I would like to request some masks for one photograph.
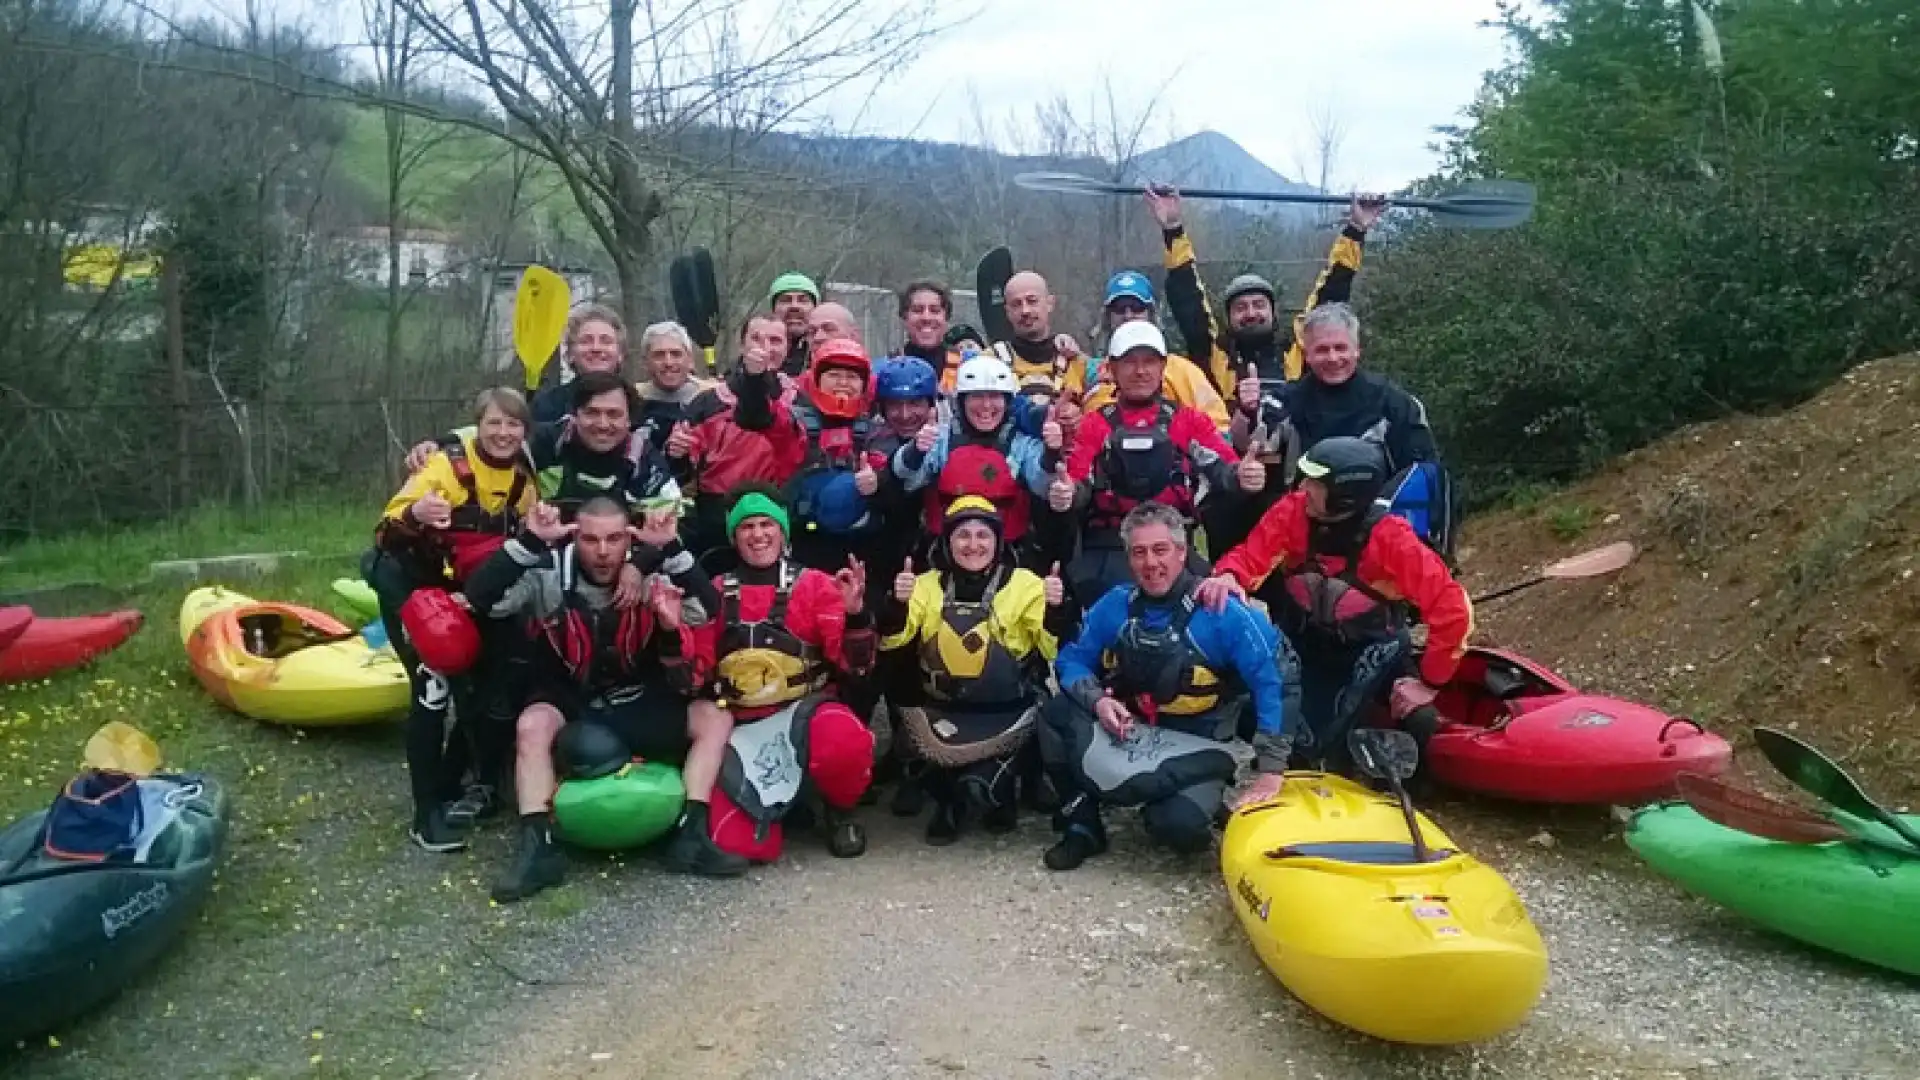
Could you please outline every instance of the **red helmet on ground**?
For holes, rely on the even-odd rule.
[[[479,659],[482,649],[480,634],[469,612],[458,603],[449,591],[439,588],[422,588],[414,591],[403,604],[399,614],[408,641],[426,666],[443,675],[459,674],[472,667]]]
[[[870,404],[871,364],[863,346],[849,339],[832,339],[815,347],[811,357],[809,395],[822,415],[840,419],[857,419],[867,412]],[[819,385],[822,371],[835,368],[856,373],[862,379],[862,389],[856,396],[829,394]]]

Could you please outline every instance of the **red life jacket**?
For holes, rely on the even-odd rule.
[[[1349,558],[1310,551],[1298,568],[1283,569],[1283,628],[1290,634],[1330,638],[1346,644],[1370,643],[1397,635],[1405,618],[1405,605],[1388,597],[1359,579],[1358,568],[1374,527],[1388,512],[1376,504],[1367,514]],[[1341,562],[1339,571],[1328,568],[1329,558]]]
[[[614,607],[595,610],[575,591],[576,572],[575,549],[570,544],[559,554],[561,586],[565,607],[533,629],[552,647],[576,684],[584,690],[595,691],[632,683],[637,659],[652,633],[651,607],[642,603],[624,611]]]
[[[1027,530],[1030,514],[1028,497],[997,438],[993,443],[983,443],[970,436],[965,442],[952,448],[935,483],[928,488],[925,500],[925,528],[930,535],[941,536],[947,507],[956,499],[971,495],[989,499],[999,511],[1005,541],[1012,542],[1021,539]]]
[[[756,710],[788,704],[826,685],[831,670],[819,650],[805,642],[785,624],[791,593],[801,570],[783,559],[779,566],[774,599],[764,619],[749,622],[742,618],[741,583],[737,574],[727,574],[721,579],[722,611],[721,631],[715,654],[715,673],[721,697],[732,707]]]

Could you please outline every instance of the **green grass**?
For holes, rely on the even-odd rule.
[[[433,140],[407,175],[403,194],[414,201],[412,218],[421,227],[450,229],[456,226],[480,182],[497,179],[502,185],[510,179],[509,145],[486,134],[466,128],[410,120],[406,138],[412,146]],[[338,165],[375,206],[384,206],[387,193],[387,135],[383,116],[377,108],[350,108]],[[554,213],[569,234],[586,238],[591,233],[553,166],[537,162],[527,177],[522,199],[531,200],[541,220]]]
[[[30,541],[0,549],[0,592],[84,582],[132,588],[147,577],[149,564],[155,561],[241,553],[300,550],[313,555],[355,556],[367,546],[380,507],[323,500],[276,504],[255,513],[220,505],[164,522],[125,529],[104,530],[84,539],[72,536]],[[325,599],[317,593],[306,600]]]
[[[409,799],[398,724],[306,731],[257,723],[217,707],[188,669],[176,619],[185,586],[141,582],[151,559],[290,549],[332,554],[295,563],[271,578],[225,582],[253,596],[293,601],[349,617],[329,588],[334,577],[353,575],[377,507],[316,504],[275,507],[255,515],[210,509],[163,525],[13,547],[0,567],[0,589],[22,590],[92,579],[107,583],[115,604],[142,609],[146,624],[128,643],[90,665],[34,683],[0,687],[0,823],[45,807],[80,764],[85,739],[104,722],[124,719],[157,740],[168,767],[201,770],[227,786],[235,809],[229,844],[213,898],[183,943],[115,1002],[19,1055],[0,1047],[0,1073],[22,1079],[129,1075],[161,1052],[194,1062],[196,1076],[418,1075],[461,1051],[461,1036],[513,989],[483,964],[476,950],[505,943],[631,890],[637,859],[580,871],[580,884],[513,908],[493,908],[484,886],[505,862],[509,830],[493,826],[477,835],[475,852],[431,857],[405,843]],[[315,1054],[335,1073],[316,1073]]]
[[[1572,541],[1584,536],[1598,519],[1599,513],[1592,507],[1575,503],[1553,507],[1547,514],[1547,522],[1549,529],[1558,540]]]

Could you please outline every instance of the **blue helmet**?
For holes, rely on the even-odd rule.
[[[919,399],[935,400],[939,396],[938,377],[930,364],[916,357],[898,356],[882,360],[874,369],[875,398],[880,402]]]
[[[1155,295],[1150,282],[1144,275],[1132,270],[1121,270],[1112,275],[1107,284],[1103,307],[1109,306],[1118,299],[1125,297],[1133,298],[1151,309],[1155,304]]]

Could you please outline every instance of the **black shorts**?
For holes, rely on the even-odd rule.
[[[642,694],[612,704],[602,701],[569,707],[567,703],[557,703],[568,721],[597,723],[614,732],[626,745],[631,754],[642,759],[676,765],[683,764],[691,743],[688,728],[689,699],[664,687],[649,686]]]

